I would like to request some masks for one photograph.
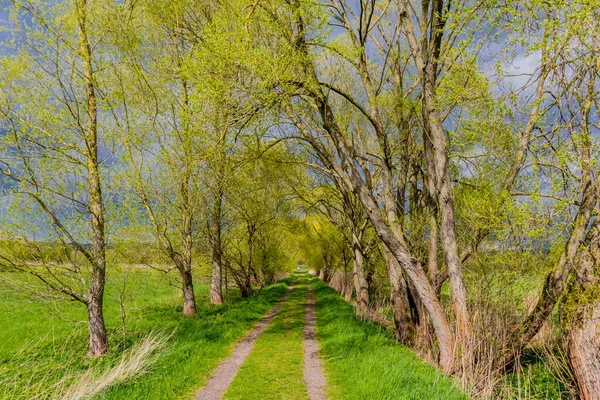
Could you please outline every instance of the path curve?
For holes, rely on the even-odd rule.
[[[306,319],[304,345],[304,378],[306,383],[308,395],[311,400],[322,400],[326,399],[324,392],[326,381],[322,367],[322,362],[319,356],[319,347],[316,336],[315,324],[316,320],[315,303],[314,296],[310,282],[307,282],[308,300],[306,310]]]
[[[251,332],[241,341],[236,345],[231,356],[220,364],[214,376],[209,380],[207,384],[198,394],[194,400],[220,400],[234,379],[240,367],[252,350],[256,341],[266,328],[269,323],[280,310],[294,288],[293,286],[289,286],[285,294],[273,308],[271,312],[257,324]]]

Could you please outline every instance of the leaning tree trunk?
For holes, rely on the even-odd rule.
[[[369,296],[368,285],[365,277],[364,268],[364,260],[361,243],[360,236],[353,232],[352,234],[354,259],[353,260],[353,278],[356,295],[356,300],[359,306],[365,311],[369,305]]]
[[[384,244],[384,256],[388,270],[391,286],[390,298],[392,305],[394,324],[396,330],[395,334],[398,341],[407,345],[413,343],[415,332],[415,327],[411,315],[406,282],[403,276],[401,267],[397,260]]]
[[[381,214],[379,206],[371,190],[358,170],[351,154],[351,150],[345,139],[323,92],[318,90],[315,99],[322,119],[323,129],[327,131],[336,147],[341,164],[324,149],[312,136],[299,120],[293,119],[294,123],[299,127],[302,134],[316,149],[325,165],[333,169],[338,176],[342,179],[348,190],[352,190],[362,203],[369,219],[378,236],[386,246],[413,283],[417,292],[430,316],[438,342],[440,353],[440,364],[444,371],[451,372],[454,367],[454,338],[439,301],[420,263],[406,248],[403,237],[396,234],[386,222]],[[315,71],[308,65],[309,75],[316,77]],[[362,174],[368,175],[369,171],[363,169]]]
[[[439,301],[420,263],[407,249],[403,237],[392,230],[381,214],[380,207],[374,196],[371,184],[370,170],[361,168],[359,172],[352,147],[347,141],[330,106],[328,97],[323,91],[321,87],[311,88],[309,95],[313,98],[322,120],[322,127],[327,133],[338,154],[334,155],[312,136],[311,132],[304,126],[302,122],[290,115],[294,124],[298,126],[301,134],[317,152],[321,161],[335,172],[343,182],[347,189],[353,191],[362,204],[373,227],[378,236],[391,252],[413,283],[417,292],[429,314],[437,337],[440,350],[440,364],[444,371],[451,372],[454,367],[454,338]],[[302,18],[297,18],[299,36],[295,36],[295,43],[302,52],[308,54],[308,47],[305,41],[305,33]],[[313,82],[320,82],[314,67],[310,62],[304,65],[306,74]]]
[[[93,357],[105,354],[108,349],[108,342],[103,315],[103,300],[106,270],[105,249],[104,214],[103,200],[100,179],[100,173],[98,157],[97,117],[98,113],[94,74],[92,64],[92,52],[87,31],[87,5],[86,0],[77,0],[75,4],[79,38],[80,51],[83,67],[83,76],[86,88],[87,125],[85,135],[86,146],[88,150],[86,157],[90,203],[90,211],[92,226],[92,247],[91,252],[92,280],[88,295],[87,306],[88,310],[89,342],[88,356]]]
[[[597,203],[598,198],[597,191],[600,186],[600,175],[593,181],[587,182],[584,186],[579,208],[575,217],[569,237],[557,265],[547,274],[543,288],[534,309],[528,314],[521,328],[511,334],[510,343],[514,345],[502,356],[502,365],[506,366],[510,364],[524,347],[531,341],[551,314],[564,292],[568,279],[573,270],[578,252],[585,239],[591,234],[587,229],[592,217],[593,211]]]

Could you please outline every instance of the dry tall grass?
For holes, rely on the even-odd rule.
[[[111,386],[129,379],[146,371],[155,359],[159,351],[163,348],[170,336],[163,333],[153,332],[142,339],[128,350],[124,352],[120,361],[117,365],[101,371],[91,368],[77,378],[67,386],[58,390],[61,394],[57,397],[63,400],[70,400],[89,399]],[[65,380],[57,386],[65,386]]]

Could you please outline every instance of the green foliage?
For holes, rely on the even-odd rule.
[[[261,157],[256,157],[252,150],[240,154],[241,164],[235,169],[235,175],[228,178],[228,184],[225,190],[225,213],[226,227],[223,233],[224,240],[226,241],[225,256],[232,266],[246,275],[255,273],[262,277],[260,284],[271,281],[276,273],[282,271],[290,271],[296,265],[297,257],[292,244],[296,236],[294,222],[296,215],[295,204],[290,195],[291,190],[287,182],[302,180],[305,172],[298,165],[284,162],[292,157],[284,148],[272,147]]]
[[[309,214],[303,219],[304,227],[304,233],[300,238],[300,246],[303,259],[310,269],[317,271],[325,268],[329,274],[338,269],[345,271],[349,266],[346,261],[351,259],[349,244],[347,243],[346,239],[336,226],[325,217],[319,214]]]

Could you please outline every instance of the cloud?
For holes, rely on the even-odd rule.
[[[538,50],[530,54],[520,54],[509,64],[505,68],[506,75],[505,80],[516,88],[520,88],[531,83],[537,70],[540,65],[541,54]]]

